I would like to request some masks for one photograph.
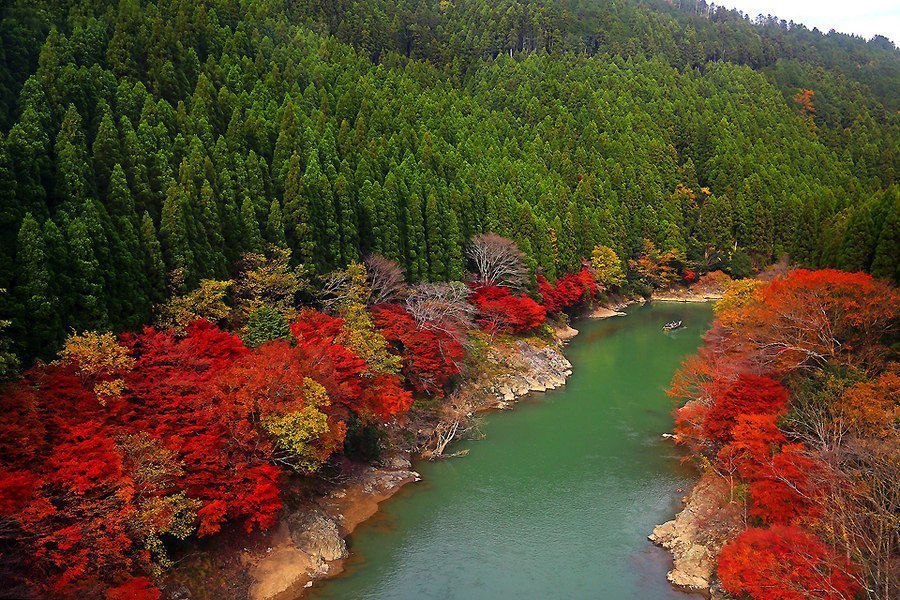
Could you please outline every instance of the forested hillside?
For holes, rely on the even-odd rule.
[[[219,0],[19,2],[2,6],[0,190],[0,286],[16,349],[25,359],[53,356],[68,330],[133,328],[149,319],[152,304],[196,286],[201,279],[228,277],[241,254],[280,244],[313,273],[325,273],[375,251],[399,262],[411,282],[461,279],[465,274],[464,246],[472,235],[489,230],[517,241],[534,269],[550,279],[576,270],[597,244],[610,246],[623,266],[650,241],[700,272],[718,268],[743,276],[785,254],[802,265],[832,265],[897,279],[899,193],[896,184],[898,53],[890,42],[814,32],[772,21],[755,25],[728,11],[640,2],[555,2],[485,3],[477,1],[321,3]]]

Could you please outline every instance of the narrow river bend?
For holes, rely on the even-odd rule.
[[[670,588],[664,576],[671,566],[668,554],[645,539],[655,525],[672,517],[692,479],[691,471],[679,464],[680,452],[660,436],[671,429],[671,403],[663,391],[682,360],[696,350],[712,316],[709,305],[659,303],[631,308],[627,317],[577,323],[581,332],[566,350],[575,370],[565,389],[526,398],[512,412],[487,415],[482,429],[487,438],[459,445],[471,451],[467,457],[417,465],[425,481],[407,487],[384,504],[379,515],[356,530],[351,539],[351,558],[343,575],[319,585],[309,596],[315,599],[435,600],[588,598],[653,600],[691,597]],[[671,333],[661,333],[662,323],[683,318],[687,327]]]

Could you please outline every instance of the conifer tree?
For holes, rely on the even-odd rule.
[[[896,283],[900,283],[900,242],[900,204],[894,202],[890,207],[883,223],[874,254],[871,266],[871,273],[877,277],[891,279]]]
[[[848,221],[843,237],[843,242],[839,259],[841,268],[848,271],[860,271],[868,269],[872,262],[874,250],[877,242],[874,222],[870,205],[863,205],[853,211]]]
[[[16,258],[18,269],[18,275],[15,294],[21,308],[13,325],[22,333],[21,338],[25,357],[44,356],[51,355],[59,336],[59,325],[58,300],[53,296],[51,288],[51,273],[48,267],[47,259],[41,227],[29,212],[24,218],[18,236]]]
[[[291,157],[285,182],[284,203],[283,207],[286,227],[286,234],[289,245],[293,252],[294,257],[302,263],[311,264],[315,250],[315,245],[310,207],[310,200],[304,192],[304,168],[299,154],[295,152]]]
[[[345,265],[358,260],[359,239],[357,227],[357,213],[349,182],[343,175],[339,175],[334,184],[334,194],[337,205],[340,225],[340,265]]]
[[[67,235],[71,274],[72,296],[72,307],[71,323],[76,330],[109,329],[108,315],[103,300],[103,278],[100,271],[100,264],[95,254],[88,225],[81,217],[72,220],[69,224]]]
[[[56,139],[55,148],[57,172],[57,196],[70,207],[76,207],[81,205],[91,192],[91,183],[93,179],[91,175],[81,117],[74,105],[70,104],[66,112]]]
[[[186,204],[185,197],[180,186],[173,182],[163,205],[159,234],[164,261],[168,269],[178,269],[182,270],[185,283],[189,287],[195,284],[199,279],[196,269],[195,260],[189,235],[189,225],[188,221],[191,217],[189,208]]]
[[[302,179],[300,192],[307,201],[312,213],[312,220],[316,251],[314,262],[321,272],[326,272],[336,265],[340,257],[340,237],[331,186],[327,178],[321,170],[317,151],[313,150],[309,155],[308,161]]]
[[[245,250],[251,252],[259,252],[262,248],[262,238],[260,232],[259,224],[256,217],[255,208],[249,197],[245,196],[241,206],[241,213],[243,228],[243,242]]]
[[[140,230],[140,238],[143,255],[143,262],[148,281],[149,299],[156,304],[160,302],[165,298],[166,276],[166,271],[161,247],[152,218],[149,213],[145,211],[142,216]]]
[[[223,277],[227,271],[227,266],[224,251],[225,243],[217,204],[212,187],[208,181],[204,180],[200,190],[199,199],[200,205],[199,209],[200,215],[199,222],[203,230],[203,237],[206,241],[205,249],[206,253],[205,262],[208,268],[204,273],[204,277]]]
[[[410,191],[407,199],[405,215],[407,220],[406,243],[406,270],[409,280],[414,283],[428,280],[428,252],[423,214],[422,198],[417,188]]]
[[[425,207],[426,250],[428,265],[427,278],[431,281],[441,281],[447,278],[446,249],[443,237],[447,233],[444,229],[444,219],[438,208],[438,201],[435,193],[432,189],[428,195]]]
[[[277,198],[272,201],[268,217],[266,230],[267,232],[267,238],[269,242],[278,246],[285,248],[287,245],[285,234],[285,230],[282,215],[281,206]]]
[[[121,162],[121,145],[119,139],[119,134],[111,111],[108,106],[104,106],[101,120],[92,147],[94,169],[96,176],[97,187],[101,197],[105,197],[109,190],[110,180],[114,166]]]
[[[15,176],[4,138],[0,133],[0,289],[10,289],[15,269],[14,256],[16,244],[16,238],[22,215],[22,209],[17,198]]]
[[[111,177],[108,207],[112,224],[111,236],[115,239],[113,246],[114,252],[113,258],[116,280],[117,295],[122,298],[121,324],[131,326],[139,324],[147,317],[150,300],[148,290],[149,285],[147,271],[144,264],[134,205],[124,172],[120,165],[116,164],[113,169]]]

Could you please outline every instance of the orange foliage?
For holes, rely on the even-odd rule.
[[[841,544],[841,555],[798,526],[822,527],[821,531],[841,531],[822,522],[835,498],[853,482],[854,474],[821,459],[803,444],[787,442],[797,434],[779,429],[778,420],[789,408],[789,394],[778,380],[794,381],[827,365],[839,372],[881,373],[877,378],[852,385],[835,401],[832,396],[806,393],[786,423],[805,423],[806,435],[818,435],[820,426],[833,427],[857,441],[856,453],[874,447],[865,443],[877,438],[890,447],[899,411],[900,375],[896,366],[885,365],[897,327],[898,294],[892,287],[863,273],[796,270],[774,276],[770,282],[736,281],[716,307],[716,320],[698,356],[686,362],[673,381],[669,394],[689,401],[675,412],[676,440],[709,457],[716,472],[747,484],[749,514],[770,528],[745,530],[720,553],[718,574],[726,590],[738,597],[781,600],[808,598],[850,598],[860,590],[859,577],[844,556],[859,555],[871,573],[873,557],[862,555],[871,547],[848,541],[846,534],[835,534],[833,541]],[[823,416],[835,415],[837,423],[818,422]],[[888,513],[876,513],[875,528]],[[877,531],[862,544],[881,539]],[[806,406],[810,401],[830,403],[822,406]],[[858,522],[843,524],[852,529]],[[828,439],[823,444],[841,444]]]
[[[891,369],[880,375],[875,381],[859,383],[845,391],[843,395],[837,403],[836,409],[857,434],[877,436],[893,431],[893,425],[900,420],[900,375],[897,370],[897,365],[893,364]]]
[[[815,92],[809,89],[801,89],[792,98],[795,103],[807,114],[811,115],[815,113],[815,107],[813,103]]]
[[[784,373],[799,368],[820,366],[831,359],[849,365],[863,362],[874,363],[882,360],[887,351],[883,343],[896,329],[897,292],[888,285],[864,273],[850,273],[829,269],[814,271],[796,270],[778,278],[754,292],[754,300],[744,305],[728,329],[728,342],[745,353],[762,368]]]

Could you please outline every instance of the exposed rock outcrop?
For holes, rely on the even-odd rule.
[[[723,545],[742,528],[741,502],[731,501],[728,482],[712,472],[706,472],[701,478],[691,492],[684,500],[684,506],[674,519],[656,527],[648,539],[669,550],[674,558],[674,567],[667,575],[670,582],[677,586],[694,590],[709,591],[715,568],[715,560]]]
[[[488,391],[493,394],[500,403],[510,403],[519,397],[532,392],[542,392],[560,387],[572,373],[572,365],[558,349],[550,346],[539,348],[522,341],[516,341],[517,353],[511,353],[509,357],[509,372],[499,376]],[[495,404],[494,407],[505,408]]]
[[[343,569],[343,561],[348,555],[345,538],[361,523],[377,512],[379,503],[393,495],[404,484],[420,480],[419,473],[409,470],[409,458],[394,456],[387,458],[383,467],[368,466],[354,474],[328,494],[314,502],[287,513],[271,538],[271,544],[264,553],[245,552],[241,561],[253,581],[248,593],[251,600],[287,600],[296,598],[316,580],[336,575]]]
[[[315,510],[309,512],[293,513],[287,519],[291,539],[294,545],[319,561],[326,562],[346,558],[347,554],[346,541],[341,537],[339,529],[335,522],[320,511]]]

